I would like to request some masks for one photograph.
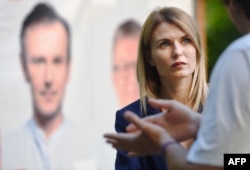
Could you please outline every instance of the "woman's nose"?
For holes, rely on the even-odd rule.
[[[177,43],[174,43],[173,48],[173,57],[176,58],[177,58],[182,55],[182,49],[183,51],[181,44]]]

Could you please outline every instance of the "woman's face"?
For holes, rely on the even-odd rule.
[[[181,29],[175,25],[165,22],[161,22],[156,28],[154,32],[152,37],[151,50],[151,59],[150,63],[156,67],[161,80],[168,78],[173,79],[180,78],[191,77],[196,67],[196,50],[188,34]]]

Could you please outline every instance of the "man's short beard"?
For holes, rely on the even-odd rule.
[[[60,114],[61,110],[61,104],[59,104],[57,108],[54,111],[50,112],[44,112],[39,108],[37,107],[39,106],[35,106],[35,115],[39,122],[43,124],[47,122],[49,122],[53,120],[56,116]]]

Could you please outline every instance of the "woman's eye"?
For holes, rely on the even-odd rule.
[[[165,47],[170,46],[170,43],[165,41],[165,42],[160,43],[160,47]]]
[[[188,44],[192,43],[191,42],[191,39],[189,38],[184,38],[183,41],[183,43]]]

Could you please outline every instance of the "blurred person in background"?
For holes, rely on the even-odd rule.
[[[113,84],[115,88],[118,101],[120,107],[125,106],[135,100],[139,98],[139,94],[138,83],[136,77],[136,68],[138,45],[141,27],[139,23],[132,19],[127,19],[120,24],[119,24],[115,32],[113,41],[112,72],[112,78]],[[96,160],[98,170],[113,170],[115,169],[114,165],[116,153],[115,150],[111,150],[106,144],[102,137],[95,143],[93,150],[92,158]],[[113,131],[113,126],[110,126],[109,130]]]
[[[132,19],[128,19],[120,24],[117,29],[114,36],[113,48],[112,67],[112,78],[119,104],[120,107],[123,107],[136,100],[139,98],[139,89],[137,80],[136,75],[136,64],[137,60],[138,48],[139,39],[141,28],[140,24],[136,21]]]

